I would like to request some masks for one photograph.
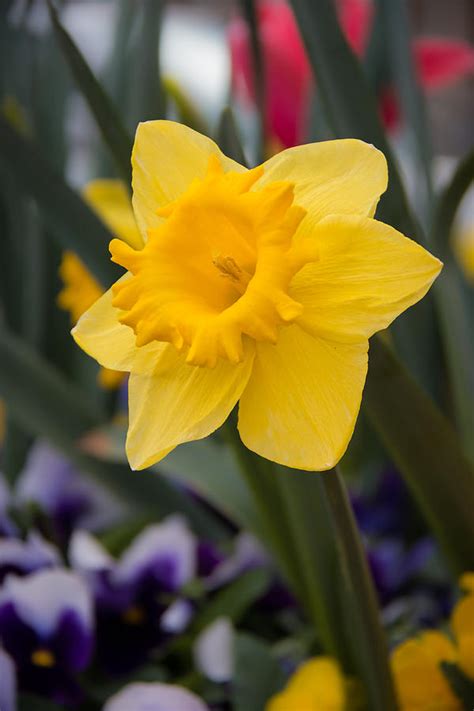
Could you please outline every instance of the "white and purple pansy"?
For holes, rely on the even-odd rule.
[[[14,574],[19,576],[28,574],[44,568],[58,567],[61,563],[60,555],[57,549],[43,538],[38,532],[31,531],[26,540],[11,537],[9,538],[0,538],[0,584],[10,574]]]
[[[58,703],[73,704],[81,700],[81,692],[75,680],[76,674],[84,669],[90,661],[94,642],[94,625],[92,599],[85,583],[76,573],[59,569],[39,571],[23,578],[8,576],[0,592],[0,644],[15,662],[20,688],[45,696]]]
[[[171,619],[171,627],[162,624],[163,615],[179,596],[183,587],[196,576],[197,568],[197,540],[181,516],[170,516],[161,523],[149,526],[143,530],[117,560],[112,559],[95,539],[83,532],[76,531],[72,538],[69,551],[71,564],[87,581],[95,599],[97,616],[97,655],[99,663],[111,673],[127,673],[147,659],[151,650],[160,646],[174,633],[173,629],[176,619]],[[184,624],[189,620],[190,612],[186,603],[174,610],[180,622]]]
[[[186,689],[174,685],[159,683],[131,683],[107,701],[103,711],[209,711],[208,706],[194,694]]]
[[[24,469],[18,481],[14,496],[16,505],[24,506],[32,503],[40,507],[47,516],[54,527],[54,533],[60,540],[66,540],[76,527],[92,530],[100,530],[116,522],[122,513],[121,505],[107,492],[95,482],[90,481],[79,472],[75,465],[46,443],[39,440],[31,449]]]

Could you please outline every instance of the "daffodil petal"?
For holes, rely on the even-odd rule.
[[[218,156],[225,171],[232,170],[242,172],[247,169],[224,155],[212,140],[188,127],[171,121],[158,120],[140,123],[137,129],[132,156],[132,165],[133,205],[137,222],[144,240],[146,241],[148,229],[156,227],[162,222],[163,218],[157,215],[157,211],[180,196],[196,178],[204,178],[208,167],[210,154],[214,154]]]
[[[307,239],[314,246],[317,261],[307,264],[293,279],[290,288],[290,296],[304,306],[304,312],[297,322],[311,334],[339,341],[360,341],[387,327],[397,316],[424,296],[442,267],[442,263],[419,245],[384,223],[365,217],[338,216],[327,217],[313,231]]]
[[[242,363],[236,365],[220,358],[214,369],[199,367],[187,364],[185,355],[178,353],[174,347],[168,344],[162,344],[161,352],[156,356],[153,370],[148,372],[148,367],[139,368],[137,359],[129,381],[129,427],[127,439],[127,456],[133,469],[142,469],[158,461],[179,444],[203,438],[217,429],[225,420],[238,400],[250,377],[254,355],[253,348],[249,344]]]
[[[109,228],[115,236],[123,240],[136,249],[140,249],[144,244],[137,225],[132,208],[131,199],[123,182],[116,179],[98,179],[90,182],[83,188],[83,194],[86,201],[90,206]]]
[[[351,344],[336,343],[312,337],[295,324],[282,329],[276,346],[265,343],[258,343],[252,375],[240,401],[239,418],[239,432],[245,445],[265,458],[295,468],[320,471],[333,467],[343,455],[351,437],[359,409],[367,368],[368,341]]]
[[[264,163],[264,175],[255,185],[256,189],[267,183],[282,180],[295,183],[295,203],[309,211],[300,228],[309,229],[325,216],[332,214],[373,215],[380,196],[386,190],[388,178],[386,159],[382,153],[372,145],[356,139],[344,139],[316,143],[289,148],[274,156]]]
[[[87,353],[98,361],[103,367],[119,371],[130,371],[137,351],[134,331],[129,327],[118,322],[120,311],[112,306],[113,292],[109,289],[83,314],[71,333],[79,346]]]

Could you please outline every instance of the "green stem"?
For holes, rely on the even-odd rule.
[[[393,684],[388,663],[388,651],[385,636],[381,625],[376,595],[357,527],[342,478],[337,470],[321,473],[322,479],[336,531],[336,539],[342,576],[347,592],[347,599],[352,601],[350,621],[354,636],[358,641],[360,657],[360,675],[366,682],[369,708],[390,711],[397,709]]]

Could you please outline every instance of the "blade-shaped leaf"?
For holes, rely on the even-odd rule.
[[[128,69],[129,75],[128,117],[129,125],[135,128],[139,122],[163,117],[164,107],[163,95],[159,72],[158,59],[159,41],[162,10],[162,0],[142,0],[140,9],[135,11],[139,25],[135,34],[135,41],[129,59],[130,65]]]
[[[379,336],[371,340],[369,361],[370,365],[363,401],[367,412],[374,426],[417,500],[421,509],[441,542],[448,557],[457,572],[473,569],[474,563],[474,473],[472,466],[462,452],[455,432],[427,395],[422,391],[391,350]]]
[[[233,112],[231,107],[227,106],[222,110],[218,128],[218,144],[223,147],[227,155],[243,165],[247,165],[247,163],[243,150]]]
[[[0,165],[17,184],[21,190],[35,198],[54,237],[64,249],[70,249],[77,253],[96,278],[106,287],[118,278],[120,272],[108,257],[108,245],[113,236],[106,227],[50,165],[33,142],[22,137],[0,117]]]
[[[120,117],[108,96],[95,76],[81,53],[61,23],[57,13],[50,1],[48,0],[48,6],[54,32],[66,62],[97,123],[105,142],[108,146],[115,160],[119,171],[127,185],[131,185],[131,162],[132,142],[123,125]]]

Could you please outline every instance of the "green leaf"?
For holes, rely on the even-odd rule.
[[[221,113],[218,129],[217,141],[220,146],[224,149],[226,154],[242,165],[247,165],[247,163],[243,150],[234,115],[231,107],[226,106]]]
[[[273,655],[267,644],[253,635],[245,634],[236,634],[234,642],[234,682],[232,686],[232,703],[234,711],[262,711],[269,699],[283,688],[285,679],[281,666]]]
[[[130,124],[134,129],[139,122],[164,117],[164,104],[158,64],[159,41],[163,0],[142,0],[136,13],[139,26],[134,28],[135,42],[130,54],[128,72],[129,79],[128,106],[128,119]]]
[[[374,694],[373,698],[384,703],[383,707],[389,709],[395,706],[391,703],[389,676],[386,666],[387,657],[380,630],[373,617],[365,616],[364,621],[370,620],[374,629],[359,627],[357,636],[353,632],[352,607],[354,603],[354,590],[349,588],[341,561],[338,538],[341,534],[340,518],[336,521],[330,509],[322,475],[288,469],[259,458],[244,448],[236,432],[229,426],[227,430],[241,462],[242,473],[253,496],[262,520],[263,540],[268,545],[292,589],[302,605],[325,652],[337,657],[347,673],[360,672],[361,663],[365,665],[364,679],[373,685],[378,680],[378,686],[368,692]],[[367,659],[368,648],[378,657],[370,665]],[[368,640],[378,644],[364,646],[365,657],[361,655],[360,646]],[[353,571],[359,563],[352,562]],[[357,605],[362,603],[357,596]]]
[[[98,426],[103,414],[84,396],[83,392],[71,384],[56,370],[32,351],[20,339],[0,329],[0,396],[5,400],[8,410],[25,430],[36,436],[47,439],[73,461],[85,474],[97,479],[127,503],[145,513],[158,518],[175,511],[184,513],[198,535],[211,538],[220,538],[226,534],[226,530],[221,523],[197,502],[166,480],[150,471],[133,473],[127,465],[102,461],[86,455],[80,448],[79,439],[84,433]]]
[[[22,191],[30,195],[36,200],[53,235],[62,248],[75,251],[101,284],[107,287],[119,277],[120,271],[108,258],[108,245],[113,236],[101,221],[69,186],[41,154],[34,143],[24,138],[12,128],[0,116],[0,165],[17,184]]]
[[[99,127],[103,138],[116,162],[117,167],[127,186],[131,184],[131,162],[132,142],[123,125],[120,117],[108,96],[94,75],[80,51],[62,25],[50,0],[47,1],[54,32],[64,58]]]
[[[229,617],[236,625],[246,612],[258,599],[264,595],[268,588],[271,580],[269,571],[262,569],[254,569],[246,572],[228,586],[216,593],[212,599],[195,619],[192,626],[193,633],[197,634],[220,617]]]
[[[441,330],[455,409],[455,417],[467,453],[474,459],[474,304],[471,291],[449,246],[449,239],[452,235],[453,225],[458,207],[464,195],[474,180],[474,150],[468,155],[458,166],[450,182],[438,198],[432,222],[432,237],[445,262],[443,270],[434,285],[434,292],[441,325]]]
[[[363,403],[370,419],[415,497],[428,522],[436,533],[450,562],[457,573],[474,568],[474,473],[472,465],[463,454],[456,433],[428,396],[422,391],[380,336],[372,339],[369,358],[369,371],[364,393]]]

